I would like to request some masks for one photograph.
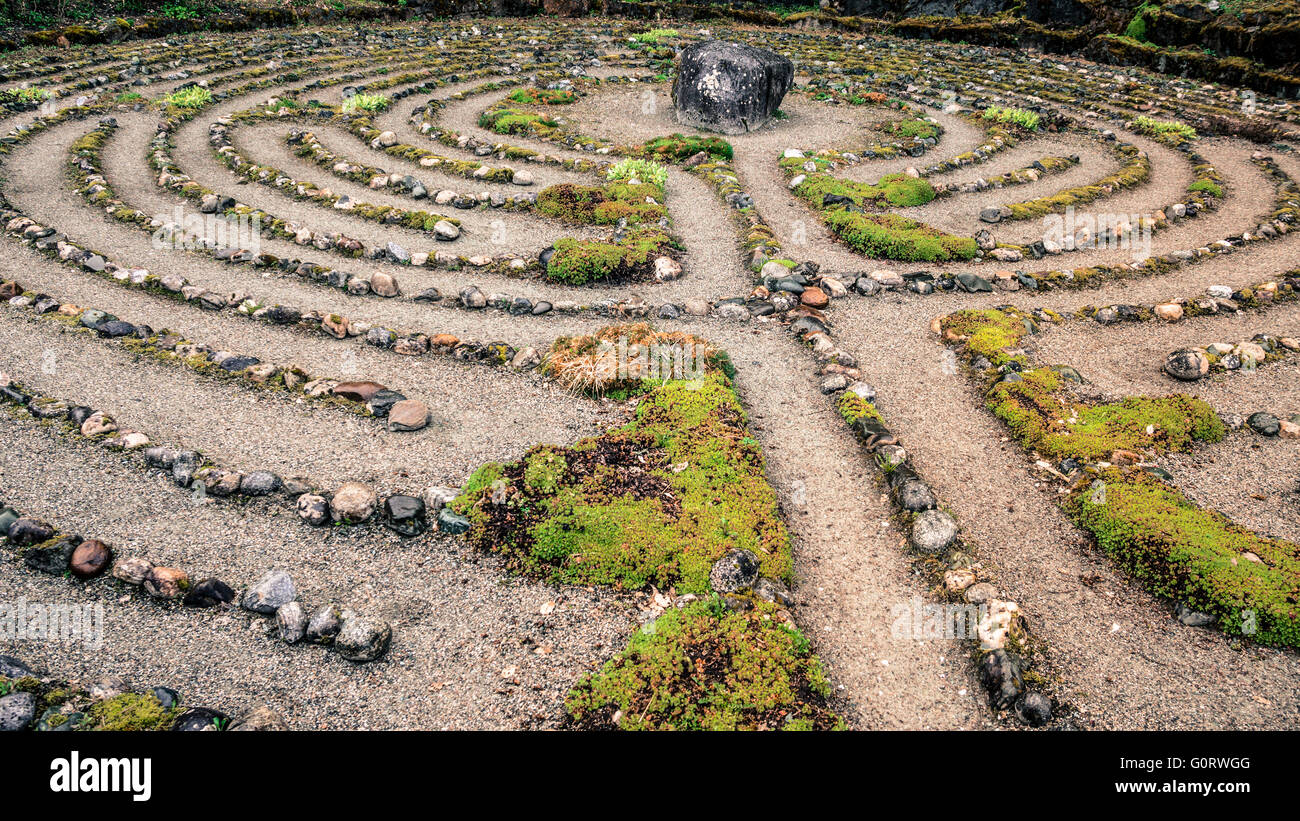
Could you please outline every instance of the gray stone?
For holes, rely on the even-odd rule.
[[[1264,436],[1273,437],[1278,435],[1280,431],[1280,422],[1277,417],[1272,414],[1265,412],[1257,412],[1249,416],[1246,421],[1250,428],[1256,432]]]
[[[732,593],[752,587],[758,579],[759,566],[757,557],[750,550],[732,550],[713,564],[709,576],[710,585],[718,593]]]
[[[1001,648],[986,655],[980,666],[981,680],[989,695],[990,706],[998,710],[1005,709],[1013,705],[1023,689],[1019,660]]]
[[[744,44],[710,40],[690,45],[681,51],[673,93],[677,122],[695,127],[730,134],[740,134],[760,128],[775,114],[794,80],[794,67],[790,60],[780,54]]]
[[[356,615],[349,615],[343,619],[342,625],[334,641],[334,649],[344,658],[350,661],[361,663],[372,661],[383,655],[387,650],[391,641],[392,631],[388,623]]]
[[[1028,726],[1039,727],[1046,725],[1052,718],[1052,708],[1050,700],[1040,692],[1027,691],[1015,703],[1015,714],[1020,721]]]
[[[262,705],[244,712],[233,720],[228,727],[228,731],[253,731],[257,732],[274,731],[286,731],[288,727],[281,715],[268,706]]]
[[[1166,373],[1175,378],[1184,381],[1195,381],[1208,374],[1210,366],[1209,360],[1204,353],[1194,349],[1181,349],[1172,352],[1167,356],[1163,368]]]
[[[305,493],[298,497],[296,505],[298,514],[303,521],[311,525],[318,526],[326,524],[330,519],[330,507],[328,501],[316,494]]]
[[[437,521],[437,528],[441,532],[453,535],[461,534],[469,530],[470,524],[468,519],[452,511],[448,508],[444,507],[439,513]]]
[[[263,576],[261,580],[247,591],[241,601],[241,606],[246,609],[263,614],[272,614],[296,598],[296,587],[290,575],[283,570],[273,570]]]
[[[36,701],[32,694],[25,692],[15,692],[0,698],[0,731],[18,731],[23,729],[36,717]]]
[[[334,604],[327,604],[313,612],[305,627],[305,637],[309,642],[327,644],[331,643],[339,631],[342,623],[342,609]]]
[[[938,502],[930,488],[925,482],[918,479],[908,479],[897,487],[895,491],[899,506],[908,511],[915,512],[925,511],[934,508]]]
[[[281,479],[275,474],[268,471],[257,470],[251,472],[242,478],[240,485],[240,492],[245,495],[252,496],[266,496],[279,490],[282,485]]]
[[[279,607],[275,612],[276,624],[279,637],[282,641],[292,644],[302,640],[305,635],[308,619],[300,603],[296,601],[291,601]]]
[[[1181,602],[1176,605],[1174,613],[1175,618],[1183,625],[1195,627],[1203,627],[1211,625],[1216,621],[1215,617],[1212,615],[1196,611],[1190,608],[1187,604]]]
[[[943,553],[956,541],[958,529],[957,524],[951,516],[941,511],[932,509],[920,513],[913,522],[911,538],[912,545],[919,551],[931,555]]]
[[[350,482],[340,486],[335,492],[330,505],[334,521],[354,524],[366,521],[374,512],[378,503],[377,497],[373,489],[363,483]]]

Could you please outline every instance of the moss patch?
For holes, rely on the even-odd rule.
[[[998,382],[988,395],[989,408],[1009,426],[1025,447],[1033,448],[1044,456],[1060,459],[1072,457],[1089,461],[1105,460],[1116,450],[1188,451],[1194,441],[1218,442],[1225,433],[1222,423],[1211,407],[1199,399],[1183,395],[1163,397],[1129,397],[1117,403],[1086,405],[1075,399],[1058,373],[1046,367],[1022,373],[1019,380]]]
[[[841,209],[826,212],[826,225],[841,239],[854,250],[872,258],[911,261],[942,261],[963,260],[973,258],[977,249],[973,238],[956,236],[944,233],[922,223],[893,214],[869,214]]]
[[[1105,551],[1156,594],[1186,603],[1194,609],[1215,616],[1225,633],[1247,636],[1260,643],[1300,646],[1300,545],[1262,537],[1236,525],[1218,513],[1198,508],[1177,490],[1144,471],[1111,469],[1100,475],[1096,485],[1081,484],[1066,503],[1066,511],[1082,527],[1092,533]]]
[[[637,590],[651,584],[685,593],[709,594],[708,574],[713,563],[732,549],[749,549],[757,556],[762,576],[788,580],[792,571],[790,538],[780,518],[775,495],[764,475],[761,448],[747,433],[745,415],[725,373],[716,365],[700,380],[647,381],[631,424],[565,448],[546,445],[532,449],[519,463],[489,464],[477,471],[451,506],[472,521],[468,539],[478,548],[503,555],[508,566],[521,573],[558,582],[602,584]]]
[[[634,636],[626,649],[597,672],[582,679],[566,700],[566,708],[574,724],[583,729],[609,728],[617,714],[620,729],[737,730],[839,730],[843,724],[824,704],[831,688],[819,660],[811,652],[808,640],[788,622],[781,621],[773,606],[761,602],[748,612],[729,612],[718,599],[714,598],[668,611]]]
[[[89,708],[87,715],[93,729],[103,731],[136,731],[169,729],[175,718],[177,710],[165,708],[154,696],[134,693],[126,693],[96,703]]]

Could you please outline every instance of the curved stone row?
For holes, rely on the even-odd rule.
[[[272,570],[247,588],[242,596],[222,580],[210,576],[195,581],[180,567],[158,566],[139,556],[117,556],[112,547],[104,541],[64,532],[41,520],[22,516],[9,506],[0,509],[0,525],[5,535],[5,543],[29,569],[57,576],[68,576],[70,584],[83,584],[102,577],[140,590],[151,599],[164,603],[177,603],[190,608],[224,608],[233,606],[238,597],[238,606],[249,613],[274,618],[278,638],[288,644],[305,642],[326,645],[349,661],[360,663],[374,661],[386,653],[392,638],[392,628],[385,622],[367,617],[333,602],[306,613],[297,598],[297,591],[291,576],[283,570]]]
[[[1249,339],[1236,342],[1215,342],[1192,348],[1183,348],[1170,352],[1165,358],[1162,369],[1168,375],[1180,381],[1196,381],[1214,373],[1252,372],[1257,368],[1287,358],[1289,354],[1300,350],[1300,338],[1259,333]],[[1300,437],[1300,427],[1288,431],[1290,439]]]
[[[370,486],[360,482],[344,482],[332,491],[323,490],[304,477],[282,477],[270,471],[257,469],[246,472],[217,464],[197,451],[158,443],[140,431],[121,426],[114,417],[71,400],[41,395],[0,373],[0,401],[16,406],[18,419],[25,414],[34,420],[55,423],[51,430],[70,439],[87,441],[169,476],[175,484],[205,498],[221,500],[256,499],[293,508],[304,525],[316,526],[334,524],[383,526],[407,539],[422,535],[435,525],[441,532],[463,533],[463,522],[450,511],[441,509],[454,489],[434,487],[415,493],[392,493],[381,499]]]
[[[1100,307],[1083,306],[1072,317],[1078,319],[1090,319],[1103,326],[1127,322],[1146,321],[1156,319],[1171,323],[1190,317],[1213,316],[1230,316],[1245,310],[1262,310],[1276,304],[1292,301],[1300,296],[1300,271],[1293,270],[1275,279],[1268,280],[1235,291],[1224,285],[1210,285],[1202,295],[1178,298],[1151,305],[1112,304]]]
[[[310,375],[297,365],[280,365],[189,340],[164,328],[156,331],[148,325],[135,324],[103,311],[61,302],[48,294],[26,291],[15,281],[5,281],[0,284],[0,298],[5,298],[9,307],[28,310],[34,316],[58,325],[69,331],[114,341],[134,354],[167,364],[180,366],[210,378],[237,382],[245,387],[275,393],[281,392],[377,420],[391,432],[420,430],[427,425],[429,410],[424,403],[373,381]],[[378,328],[377,333],[392,333]]]

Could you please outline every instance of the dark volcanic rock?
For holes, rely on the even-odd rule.
[[[677,121],[686,125],[727,134],[740,134],[760,128],[776,111],[793,82],[793,65],[790,60],[774,52],[742,44],[712,40],[691,45],[682,50],[673,92]]]

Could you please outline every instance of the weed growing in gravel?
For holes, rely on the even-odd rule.
[[[341,109],[344,113],[353,113],[361,111],[372,112],[378,112],[386,110],[390,104],[389,98],[383,95],[375,94],[358,93],[344,100]]]
[[[1016,125],[1028,131],[1036,131],[1040,123],[1040,116],[1036,113],[1020,108],[996,106],[991,106],[983,111],[983,119]]]
[[[657,44],[663,40],[679,36],[678,31],[674,29],[669,29],[657,28],[650,31],[633,35],[632,39],[639,43],[646,44]]]
[[[662,165],[654,161],[635,158],[625,158],[611,166],[607,172],[606,178],[612,181],[628,182],[634,180],[651,184],[661,189],[667,183],[667,169]]]
[[[1197,133],[1193,127],[1181,122],[1156,120],[1148,116],[1143,115],[1136,118],[1133,122],[1134,127],[1137,131],[1157,138],[1168,137],[1178,142],[1197,139]]]
[[[15,103],[29,104],[42,102],[52,96],[48,90],[41,88],[29,87],[25,88],[16,88],[0,90],[0,105]]]
[[[211,92],[206,88],[195,85],[174,92],[165,99],[169,104],[184,109],[199,109],[211,103],[213,98]]]

